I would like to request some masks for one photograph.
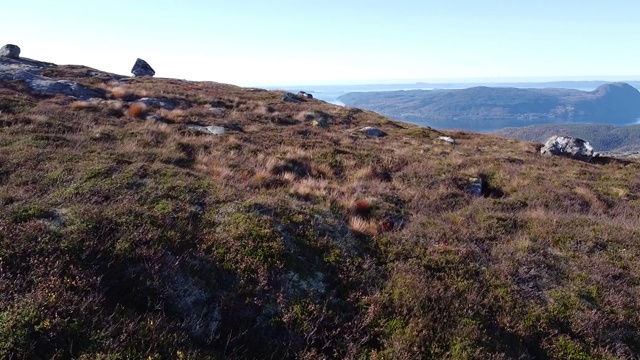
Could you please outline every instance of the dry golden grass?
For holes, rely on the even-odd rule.
[[[130,105],[125,112],[126,116],[133,118],[141,118],[145,116],[147,111],[147,106],[143,103],[142,103],[137,102]]]
[[[349,226],[351,231],[356,234],[361,235],[374,236],[378,234],[380,230],[380,226],[373,220],[367,220],[357,216],[354,216],[349,219]]]
[[[114,86],[116,87],[109,88],[108,91],[110,94],[114,99],[122,99],[131,94],[130,90],[128,89],[124,86]]]

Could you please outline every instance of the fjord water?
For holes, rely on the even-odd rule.
[[[288,87],[287,90],[296,93],[299,91],[304,91],[313,95],[317,99],[325,101],[337,105],[344,106],[344,103],[339,100],[338,97],[351,92],[367,92],[388,91],[411,90],[433,90],[433,87],[429,87],[419,84],[365,84],[359,85],[314,85],[295,87]]]
[[[342,95],[353,92],[369,92],[390,91],[413,90],[457,89],[461,89],[476,86],[508,86],[508,84],[480,83],[447,83],[437,84],[411,83],[409,84],[366,84],[344,85],[307,85],[292,87],[287,87],[286,90],[296,93],[299,91],[304,91],[311,94],[317,99],[341,106],[345,105],[337,98]],[[538,83],[531,83],[529,84],[516,84],[512,87],[527,87],[538,88],[543,87]],[[585,91],[593,91],[597,86],[588,87],[580,86],[578,87],[567,87],[567,88]]]

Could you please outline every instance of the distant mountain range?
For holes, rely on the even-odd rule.
[[[554,88],[526,88],[481,86],[464,89],[414,90],[403,91],[363,92],[349,93],[338,97],[345,105],[365,108],[396,119],[443,129],[463,129],[473,131],[489,131],[509,127],[518,127],[536,124],[582,123],[598,123],[616,125],[628,125],[640,118],[640,91],[626,83],[608,83],[598,86],[594,91]]]

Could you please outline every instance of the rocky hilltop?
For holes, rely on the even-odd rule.
[[[378,112],[396,119],[442,128],[482,131],[535,124],[564,123],[595,123],[627,125],[636,121],[640,116],[640,92],[635,88],[625,83],[603,84],[591,92],[568,89],[529,89],[498,87],[478,87],[456,90],[418,90],[387,92],[351,93],[341,96],[340,100],[349,106],[357,106]]]
[[[61,66],[19,58],[0,59],[0,358],[13,359],[265,359],[415,359],[420,358],[503,359],[631,358],[640,352],[640,217],[640,163],[600,157],[584,161],[540,154],[540,144],[464,132],[446,132],[395,121],[371,112],[328,104],[300,94],[146,76],[126,77],[76,65]]]

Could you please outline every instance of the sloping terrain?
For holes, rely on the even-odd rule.
[[[349,106],[356,106],[371,110],[396,119],[439,128],[485,131],[536,124],[579,123],[597,123],[627,125],[635,122],[640,116],[640,91],[625,83],[612,83],[603,85],[590,92],[577,90],[552,88],[532,89],[489,87],[478,87],[454,90],[420,90],[385,92],[351,93],[340,96],[339,99]]]
[[[298,102],[283,101],[283,93],[212,83],[153,78],[121,78],[80,66],[51,66],[38,74],[48,81],[76,84],[99,97],[80,100],[72,94],[41,94],[22,79],[0,80],[0,358],[23,359],[261,359],[265,358],[348,359],[406,359],[429,358],[474,359],[598,359],[631,358],[640,351],[640,163],[604,158],[592,163],[539,155],[537,144],[463,132],[443,132],[389,120],[373,113],[298,97]],[[372,138],[357,130],[369,125],[384,131],[388,136]],[[468,184],[482,180],[481,196],[473,195]],[[455,138],[455,146],[438,139],[441,134]]]

